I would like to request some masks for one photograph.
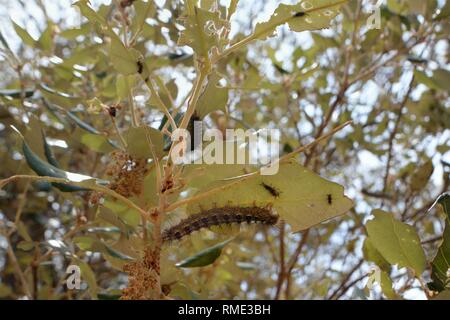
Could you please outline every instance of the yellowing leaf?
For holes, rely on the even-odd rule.
[[[392,265],[397,264],[401,267],[407,267],[413,269],[418,277],[424,271],[426,264],[424,252],[421,246],[419,238],[416,231],[413,227],[395,219],[392,214],[381,210],[374,210],[372,213],[375,218],[367,222],[366,226],[368,237],[373,245],[384,258]]]
[[[229,205],[246,207],[257,206],[272,206],[283,220],[291,225],[293,232],[303,230],[337,216],[344,214],[353,206],[353,202],[344,195],[343,187],[337,184],[322,178],[294,161],[290,162],[281,164],[277,174],[262,176],[256,174],[246,178],[238,178],[233,181],[216,181],[201,189],[198,194],[209,191],[206,196],[190,203],[187,209],[189,214],[197,213],[203,209],[208,209],[215,206],[220,207]]]

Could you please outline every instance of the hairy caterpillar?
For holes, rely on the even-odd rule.
[[[270,207],[238,207],[227,206],[220,208],[214,208],[207,210],[205,210],[197,214],[194,214],[185,219],[181,220],[178,224],[163,231],[162,236],[162,242],[168,242],[178,240],[193,233],[194,232],[204,228],[210,228],[215,226],[248,223],[260,223],[266,225],[275,225],[278,220],[278,215],[274,214]]]

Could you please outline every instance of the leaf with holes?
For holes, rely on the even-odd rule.
[[[274,35],[274,32],[277,27],[288,23],[290,30],[298,32],[309,30],[319,30],[329,27],[331,20],[337,16],[342,5],[349,1],[347,0],[303,0],[294,5],[280,4],[268,21],[259,23],[256,25],[253,38],[263,40]]]
[[[272,206],[280,217],[291,225],[293,232],[301,231],[322,222],[346,213],[353,206],[353,202],[344,195],[344,190],[342,186],[324,179],[292,160],[286,163],[281,164],[277,174],[264,176],[255,174],[249,176],[232,179],[215,181],[200,189],[197,194],[198,200],[190,202],[187,209],[190,215],[216,206],[223,207],[232,204],[233,206],[250,207],[255,206],[259,207]],[[202,192],[206,195],[201,197]]]
[[[190,0],[186,2],[186,10],[184,16],[180,19],[185,27],[185,31],[182,31],[178,40],[178,45],[182,46],[186,45],[191,47],[199,56],[206,57],[209,51],[213,46],[217,45],[219,33],[222,28],[227,26],[228,22],[220,18],[220,14],[218,11],[214,12],[209,11],[196,7],[194,1]]]

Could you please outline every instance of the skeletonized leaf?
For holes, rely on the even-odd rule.
[[[186,11],[184,17],[180,19],[183,23],[185,30],[181,32],[180,36],[178,40],[178,45],[182,46],[185,45],[189,46],[200,56],[207,57],[209,49],[216,45],[219,31],[228,24],[228,22],[220,18],[220,12],[212,12],[196,7],[194,1],[190,0],[186,2]]]
[[[290,30],[298,32],[309,30],[317,30],[329,27],[331,20],[337,16],[342,5],[349,0],[303,0],[294,5],[280,4],[268,21],[259,23],[256,25],[254,34],[255,38],[263,40],[273,36],[275,29],[279,26],[288,23]]]

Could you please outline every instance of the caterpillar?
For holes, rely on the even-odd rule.
[[[208,210],[204,210],[199,213],[191,215],[187,218],[181,220],[178,224],[166,229],[162,233],[162,239],[163,243],[179,240],[195,232],[205,228],[210,228],[215,226],[248,223],[260,223],[266,225],[275,225],[278,220],[278,215],[274,214],[270,207],[240,207],[226,206],[219,208],[213,208]]]

